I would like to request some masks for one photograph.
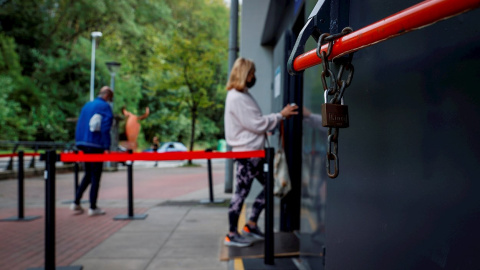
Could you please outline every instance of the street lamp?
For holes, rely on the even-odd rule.
[[[119,62],[115,62],[114,61],[110,62],[106,62],[106,64],[110,73],[111,76],[110,87],[113,91],[114,89],[114,84],[115,76],[119,69],[121,65]]]
[[[94,80],[95,60],[95,56],[96,42],[96,38],[103,36],[101,32],[93,32],[91,33],[92,41],[92,47],[91,66],[91,71],[90,90],[90,101],[93,101],[94,97]]]
[[[118,120],[114,117],[113,125],[112,126],[110,136],[111,134],[111,140],[110,151],[117,151],[118,145]],[[114,92],[115,80],[115,76],[119,69],[121,65],[119,62],[116,62],[112,61],[110,62],[106,62],[106,64],[110,73],[111,78],[110,83],[110,87]],[[110,167],[113,170],[117,171],[117,163],[115,162],[109,162],[106,167]],[[113,110],[113,102],[112,100],[111,104],[112,112]]]

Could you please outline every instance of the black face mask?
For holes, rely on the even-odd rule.
[[[253,77],[250,82],[246,82],[246,86],[249,88],[253,87],[254,86],[256,81],[256,77]]]

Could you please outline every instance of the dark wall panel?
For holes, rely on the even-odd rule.
[[[480,11],[476,10],[428,27],[367,48],[357,53],[354,58],[355,76],[345,95],[345,101],[349,106],[350,128],[341,130],[339,142],[340,176],[333,180],[325,178],[328,184],[328,202],[326,210],[326,264],[328,269],[480,269],[478,258],[480,238],[480,181],[480,93],[478,86],[480,71]],[[358,29],[415,4],[420,1],[350,1],[350,24],[354,29]],[[319,90],[305,84],[306,97]]]

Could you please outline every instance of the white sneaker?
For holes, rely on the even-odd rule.
[[[73,202],[70,206],[70,209],[73,211],[75,211],[75,214],[81,214],[85,211],[84,210],[81,206],[74,203]]]
[[[103,215],[107,213],[106,212],[100,208],[97,207],[96,209],[91,209],[91,207],[88,211],[88,215],[91,216]]]

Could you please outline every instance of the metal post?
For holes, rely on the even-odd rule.
[[[213,186],[213,181],[212,170],[211,159],[207,159],[208,176],[209,184],[209,200],[202,200],[199,202],[204,203],[222,203],[226,200],[221,199],[217,199],[217,200],[214,199]],[[206,149],[205,152],[212,152],[212,149]]]
[[[232,68],[235,61],[237,57],[237,54],[239,50],[238,45],[238,0],[231,0],[230,3],[230,23],[229,44],[229,71]]]
[[[273,182],[273,166],[274,148],[266,148],[265,151],[266,162],[264,165],[264,170],[267,174],[265,186],[265,250],[264,263],[270,265],[274,265],[274,234],[273,230],[274,224],[274,219],[273,217],[274,213]]]
[[[118,147],[118,122],[116,118],[114,116],[113,122],[110,133],[111,139],[110,151],[117,151]],[[118,171],[118,166],[117,162],[113,162],[109,161],[107,165],[107,167],[114,171]],[[115,85],[115,73],[111,73],[110,89],[111,87],[112,91],[114,91]],[[114,107],[114,103],[112,100],[111,105],[112,111],[113,113]]]
[[[230,25],[229,48],[229,70],[231,70],[236,59],[239,50],[238,45],[238,0],[230,0]],[[224,189],[225,193],[233,193],[233,159],[227,159],[225,163],[225,180]],[[232,147],[227,144],[227,151],[231,151]]]
[[[29,168],[35,168],[35,156],[33,155],[29,165]],[[38,146],[35,147],[35,152],[34,152],[36,155],[38,148]]]
[[[111,77],[110,83],[110,87],[113,91],[114,89],[114,84],[115,78],[114,80],[115,75],[112,74]]]
[[[115,152],[113,151],[118,151],[118,118],[114,117],[110,133],[111,140],[110,151]],[[106,64],[110,73],[111,77],[110,82],[110,87],[114,93],[115,91],[115,77],[117,72],[121,65],[119,62],[115,62],[113,61],[111,62],[106,62]],[[113,171],[117,171],[118,169],[118,163],[113,161],[108,161],[106,164],[106,168]],[[113,100],[110,104],[111,105],[112,113],[114,110],[114,104]]]
[[[102,36],[102,33],[100,32],[93,32],[91,33],[92,41],[92,46],[91,65],[91,69],[90,88],[90,101],[93,101],[94,97],[94,82],[95,62],[95,56],[96,42],[96,38]]]
[[[13,157],[10,157],[9,163],[7,165],[6,169],[7,171],[11,171],[13,168]]]
[[[24,216],[24,152],[19,150],[18,155],[18,218],[23,220]]]
[[[45,270],[55,270],[55,176],[56,170],[55,166],[56,160],[56,152],[52,150],[46,151],[46,163],[45,178],[46,182],[45,187],[45,250]]]
[[[84,266],[62,266],[58,268],[55,267],[55,197],[55,182],[56,166],[57,156],[56,151],[52,150],[48,150],[45,154],[43,158],[45,161],[45,172],[44,176],[45,182],[45,248],[45,268],[30,268],[27,270],[41,270],[39,269],[52,270],[58,269],[67,270],[82,270]]]
[[[147,214],[140,214],[134,215],[133,210],[133,161],[126,161],[127,169],[127,186],[128,192],[128,214],[126,215],[118,215],[113,219],[116,220],[134,220],[145,219],[147,216]],[[134,152],[132,150],[128,150],[128,153],[131,154]]]
[[[128,177],[127,175],[128,187],[128,215],[129,217],[133,217],[133,167],[133,162],[131,161],[127,161],[127,171]],[[129,150],[129,153],[133,152],[131,151],[133,150]]]
[[[75,198],[79,185],[79,162],[75,161],[74,164],[74,191],[73,198]],[[63,204],[70,204],[76,202],[73,200],[62,201]],[[88,200],[81,200],[80,203],[84,203],[88,202]],[[74,154],[78,154],[78,150],[74,150]]]
[[[39,216],[29,216],[25,217],[24,214],[24,152],[19,150],[18,155],[18,170],[17,174],[18,182],[18,216],[16,217],[11,217],[6,219],[0,220],[1,221],[30,221],[39,218]]]
[[[94,97],[94,79],[95,61],[95,56],[96,42],[96,38],[94,37],[92,37],[92,46],[91,65],[91,69],[90,88],[90,101],[93,101]]]
[[[211,159],[209,159],[207,161],[208,167],[208,171],[209,185],[210,201],[212,204],[214,199],[213,196],[213,189],[212,176]]]

